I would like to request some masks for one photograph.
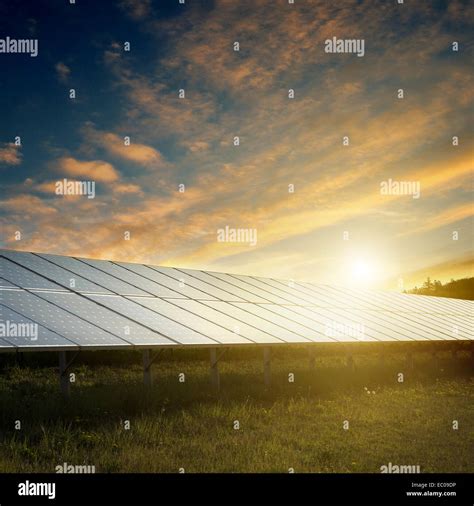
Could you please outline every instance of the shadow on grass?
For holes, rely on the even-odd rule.
[[[272,363],[272,385],[268,389],[263,382],[262,362],[258,361],[223,361],[221,365],[221,390],[217,393],[210,385],[207,365],[204,361],[160,364],[154,370],[154,384],[149,390],[142,385],[142,370],[138,367],[99,367],[79,366],[76,371],[77,380],[71,387],[71,397],[65,400],[59,392],[57,373],[54,369],[38,369],[14,367],[7,368],[0,377],[0,431],[13,432],[15,419],[38,428],[43,424],[59,423],[66,426],[80,423],[82,428],[109,425],[116,427],[120,420],[143,415],[167,415],[209,404],[228,406],[246,402],[269,409],[275,402],[288,402],[292,399],[301,398],[317,401],[345,396],[355,398],[369,391],[381,391],[394,388],[409,388],[414,386],[431,387],[438,381],[467,381],[474,375],[469,353],[461,352],[457,358],[446,352],[436,358],[428,353],[416,354],[412,368],[403,355],[386,356],[382,362],[379,357],[371,355],[356,357],[354,371],[345,366],[345,356],[323,357],[316,361],[314,369],[300,359],[275,357]],[[186,382],[180,383],[177,378],[181,371],[186,372]]]

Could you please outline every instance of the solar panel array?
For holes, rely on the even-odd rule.
[[[462,300],[386,292],[379,292],[265,278],[212,272],[5,250],[0,250],[0,351],[66,350],[180,346],[221,346],[251,344],[305,343],[371,341],[440,341],[473,340],[474,301]]]

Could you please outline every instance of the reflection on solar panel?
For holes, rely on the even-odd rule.
[[[209,347],[252,344],[272,345],[284,343],[434,341],[474,340],[474,302],[462,300],[345,288],[248,276],[42,254],[0,250],[0,351],[29,350],[59,350],[186,346],[204,346]]]

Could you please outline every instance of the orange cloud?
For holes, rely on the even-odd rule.
[[[21,154],[19,150],[19,146],[18,146],[13,143],[4,143],[2,148],[0,144],[0,164],[13,165],[19,165],[21,162]]]
[[[149,146],[143,144],[137,143],[132,139],[130,145],[125,145],[124,140],[117,135],[112,133],[104,133],[99,136],[100,145],[106,149],[111,155],[149,167],[156,167],[164,165],[164,161],[162,156],[159,151]]]
[[[63,157],[58,162],[58,168],[64,175],[74,177],[80,177],[89,178],[95,181],[107,183],[113,182],[119,180],[119,174],[113,166],[109,163],[101,160],[89,161],[82,161],[69,157]]]
[[[143,194],[142,190],[140,186],[135,184],[123,184],[119,183],[113,185],[113,191],[120,194]]]
[[[160,152],[156,149],[150,146],[136,142],[135,136],[130,136],[130,144],[125,145],[125,138],[111,132],[103,132],[95,129],[90,122],[83,129],[83,134],[88,144],[105,150],[111,156],[133,162],[148,168],[160,168],[166,166],[166,162]]]
[[[48,220],[50,216],[58,211],[54,207],[50,206],[41,199],[32,195],[21,194],[2,201],[0,201],[0,207],[8,211],[13,215],[20,216],[25,219],[37,219],[38,216],[48,216]]]

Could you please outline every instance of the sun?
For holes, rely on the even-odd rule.
[[[379,280],[379,270],[377,261],[372,258],[365,257],[350,259],[348,265],[347,274],[351,282],[362,286],[371,286]]]
[[[353,277],[363,280],[368,278],[373,275],[373,269],[368,261],[362,260],[359,259],[353,263],[352,269],[352,273]]]

